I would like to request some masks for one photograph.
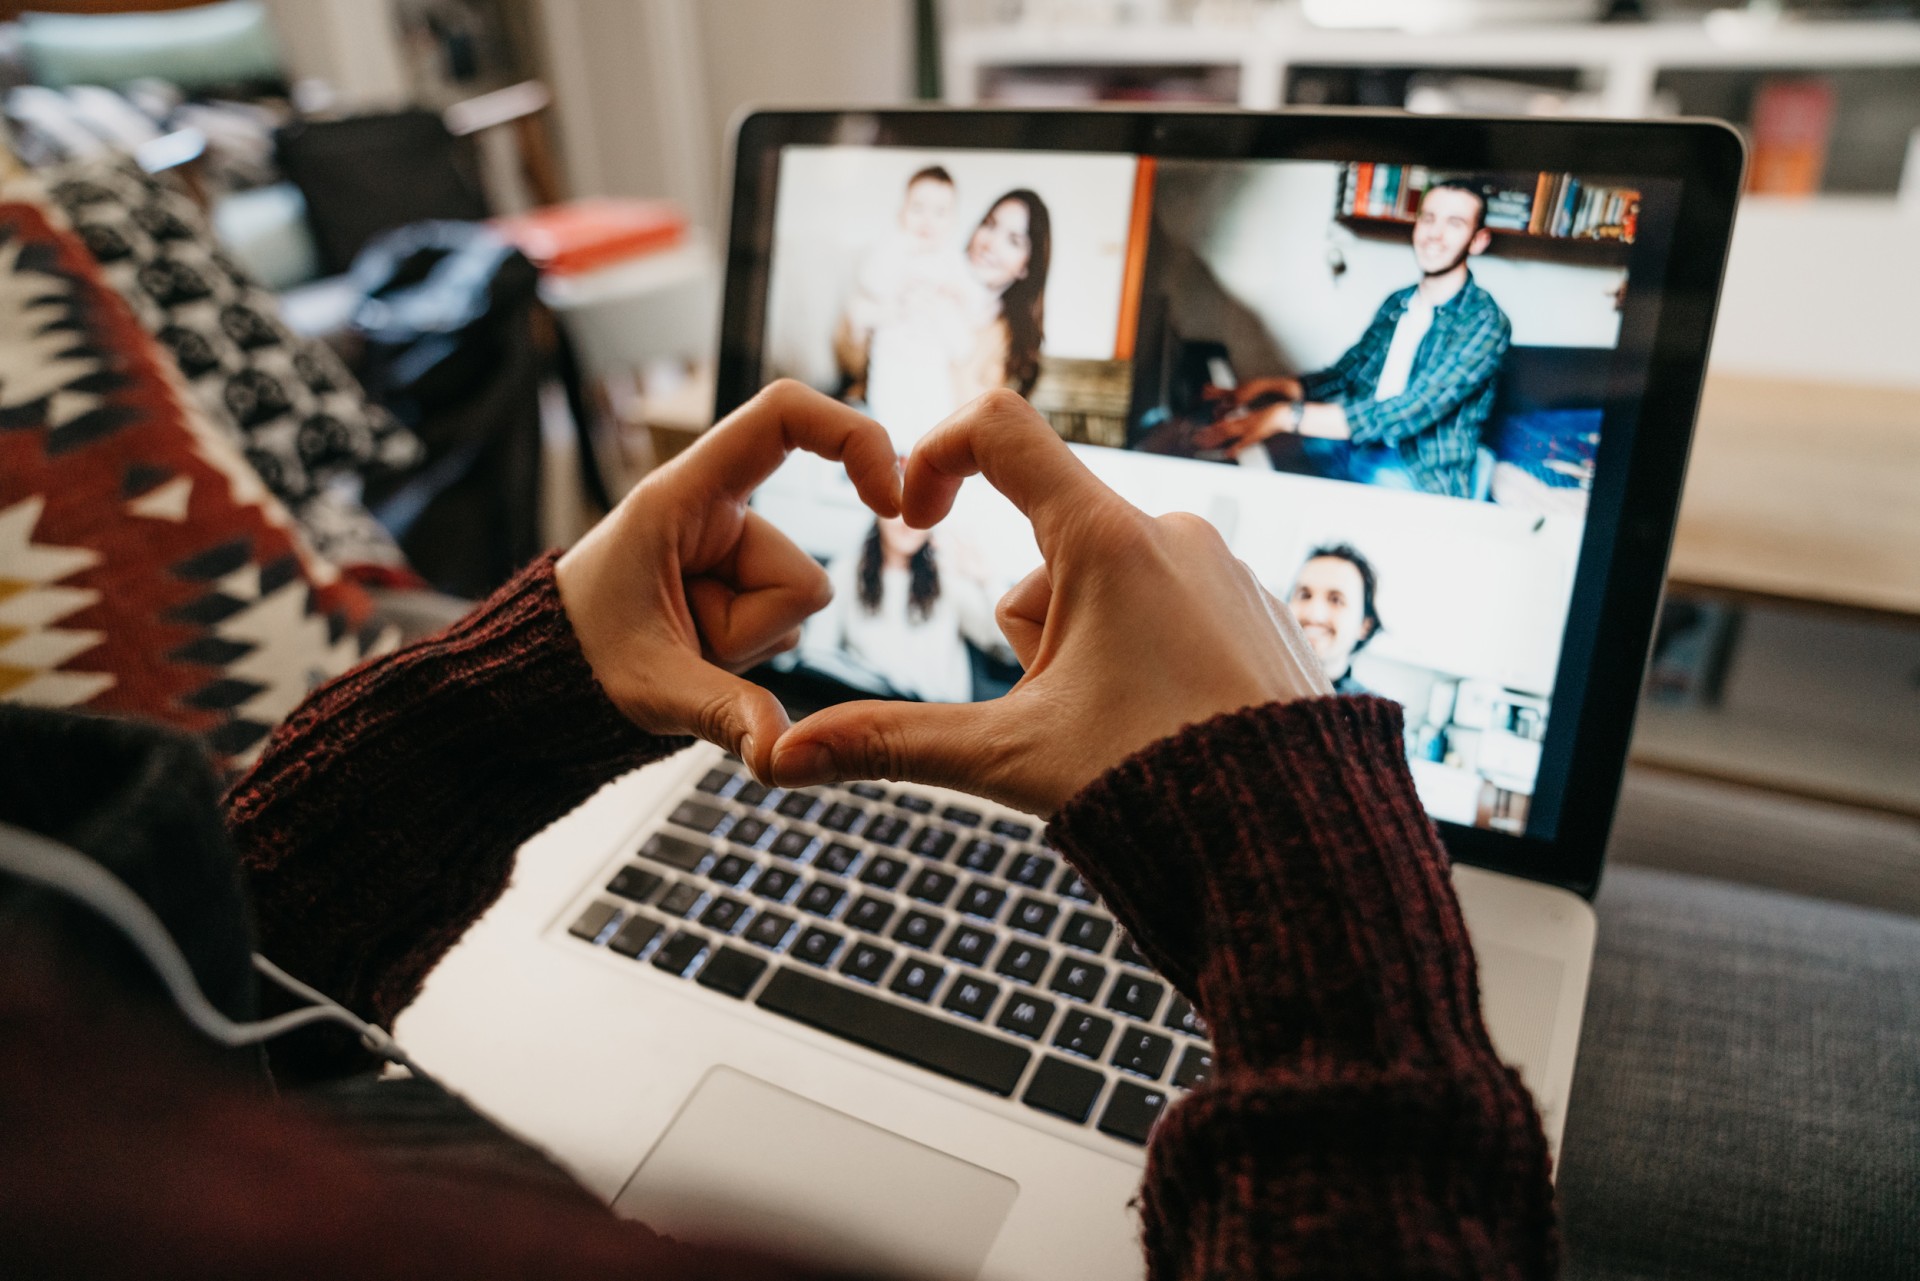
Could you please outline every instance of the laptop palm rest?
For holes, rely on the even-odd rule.
[[[917,1143],[724,1066],[711,1069],[612,1205],[615,1212],[682,1240],[710,1239],[757,1243],[773,1250],[855,1270],[906,1276],[974,1277],[979,1273],[1020,1190],[1014,1180]]]

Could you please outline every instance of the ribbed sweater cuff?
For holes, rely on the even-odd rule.
[[[1188,728],[1141,751],[1097,780],[1061,809],[1049,837],[1087,876],[1154,964],[1192,999],[1212,1030],[1220,1070],[1285,1066],[1300,1070],[1347,1070],[1357,1065],[1451,1062],[1484,1046],[1468,946],[1437,835],[1420,804],[1405,762],[1400,707],[1377,697],[1332,697],[1243,709]]]

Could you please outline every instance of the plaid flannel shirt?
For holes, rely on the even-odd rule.
[[[1474,468],[1482,427],[1491,413],[1498,370],[1510,344],[1511,324],[1492,296],[1469,275],[1461,290],[1435,310],[1432,325],[1418,348],[1403,393],[1383,401],[1373,397],[1395,329],[1417,287],[1411,286],[1387,297],[1358,341],[1333,366],[1301,378],[1306,400],[1337,403],[1344,407],[1353,445],[1392,446],[1425,492],[1471,498]]]

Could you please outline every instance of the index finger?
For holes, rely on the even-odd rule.
[[[779,379],[703,435],[682,455],[687,464],[682,473],[721,495],[742,499],[771,475],[796,448],[843,464],[862,501],[878,515],[892,517],[901,511],[896,450],[883,426],[836,400],[795,381]]]
[[[981,474],[1030,520],[1044,556],[1052,557],[1051,543],[1067,512],[1084,513],[1089,506],[1125,502],[1092,473],[1038,411],[1011,390],[990,391],[943,422],[918,444],[907,463],[901,508],[910,525],[928,529],[947,514],[964,478]]]

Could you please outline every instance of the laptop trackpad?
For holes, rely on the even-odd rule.
[[[906,1139],[727,1067],[715,1067],[704,1079],[612,1205],[616,1212],[679,1239],[719,1239],[754,1244],[850,1268],[912,1276],[974,1277],[978,1274],[1019,1191],[1014,1180]]]

